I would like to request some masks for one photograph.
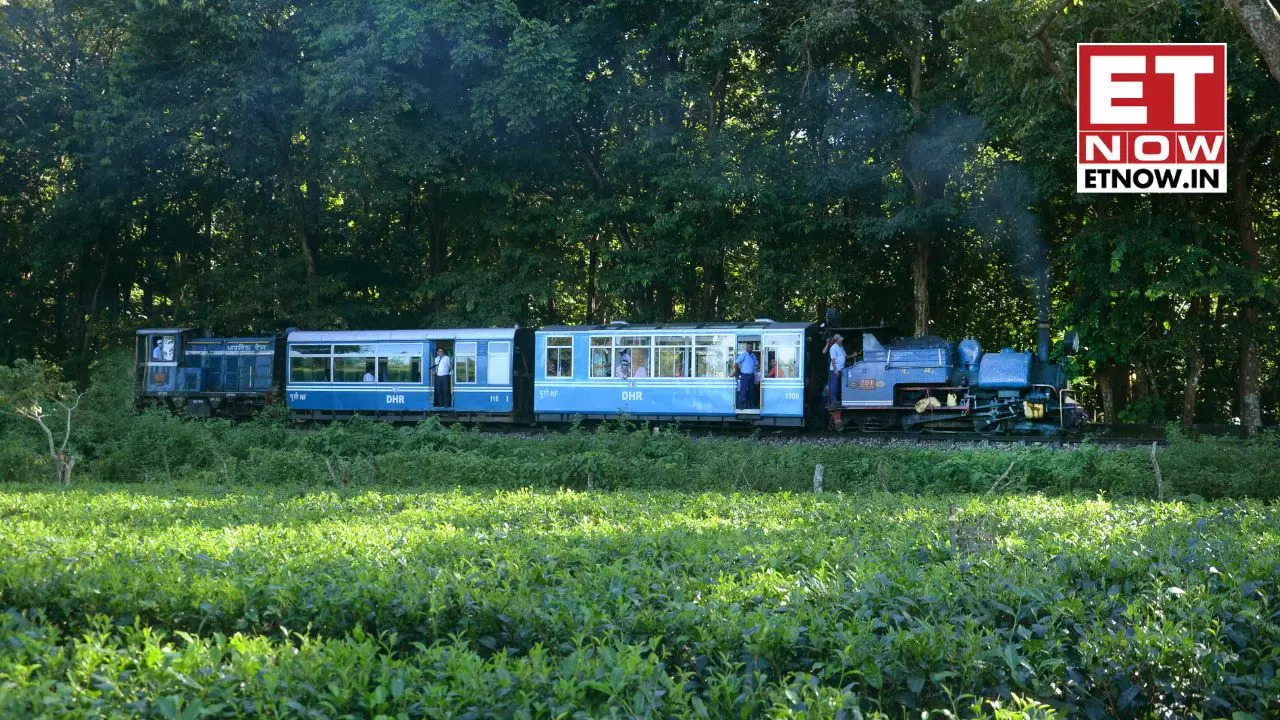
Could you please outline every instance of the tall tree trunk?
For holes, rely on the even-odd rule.
[[[598,231],[588,240],[588,261],[586,287],[586,324],[590,325],[598,323],[597,276],[598,247],[602,232]]]
[[[1101,367],[1097,376],[1098,387],[1102,400],[1104,417],[1107,423],[1117,423],[1119,419],[1119,413],[1125,410],[1129,405],[1130,383],[1130,370],[1128,366],[1114,363],[1107,363]]]
[[[426,211],[426,223],[428,247],[428,277],[434,281],[446,272],[447,249],[447,239],[441,209],[441,204],[438,193],[434,193],[434,197]],[[427,308],[428,314],[434,317],[444,305],[445,298],[436,291],[427,302]]]
[[[1248,434],[1255,435],[1261,424],[1261,373],[1258,343],[1255,338],[1247,338],[1242,341],[1240,352],[1239,383],[1241,391],[1240,416],[1241,422],[1247,429]],[[1250,308],[1246,313],[1246,323],[1255,327],[1259,319],[1256,308]]]
[[[1273,78],[1280,82],[1280,16],[1273,5],[1268,4],[1268,0],[1224,0],[1224,4],[1237,18],[1256,45]]]
[[[1194,422],[1198,397],[1198,389],[1204,366],[1203,352],[1201,348],[1203,340],[1203,329],[1208,319],[1207,314],[1208,299],[1204,297],[1197,297],[1192,300],[1188,320],[1196,329],[1187,349],[1187,365],[1186,386],[1183,399],[1181,422],[1184,427],[1190,427]]]
[[[1256,298],[1248,297],[1242,307],[1245,326],[1241,334],[1238,384],[1240,395],[1239,418],[1249,434],[1254,434],[1261,425],[1261,369],[1258,340],[1259,312]],[[1248,170],[1252,155],[1263,141],[1264,136],[1257,134],[1246,139],[1237,156],[1238,163],[1233,181],[1234,207],[1237,232],[1248,270],[1251,274],[1258,275],[1262,269],[1259,245],[1254,226],[1252,195]]]
[[[930,244],[928,238],[922,233],[916,237],[912,259],[913,307],[914,335],[921,336],[928,334],[930,314],[930,301],[928,284],[929,270]]]
[[[701,299],[699,306],[700,319],[710,319],[718,316],[717,308],[719,299],[723,294],[725,278],[723,254],[717,249],[716,256],[705,264]]]
[[[314,310],[318,304],[318,295],[316,283],[317,267],[314,241],[308,221],[307,202],[302,189],[294,188],[290,194],[293,198],[293,223],[304,266],[308,308]]]
[[[915,229],[912,250],[913,323],[915,336],[928,335],[930,316],[929,275],[930,244],[929,231],[923,226]],[[919,119],[923,112],[922,101],[923,60],[920,51],[913,42],[904,46],[908,61],[909,77],[909,100],[911,112],[914,118]],[[906,175],[912,186],[913,200],[917,214],[921,216],[932,198],[926,173],[920,168],[906,167]]]
[[[1108,367],[1103,366],[1098,373],[1096,377],[1097,385],[1102,407],[1102,413],[1107,423],[1114,423],[1116,411],[1114,389],[1111,382],[1111,374]]]

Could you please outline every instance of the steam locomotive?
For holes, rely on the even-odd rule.
[[[861,357],[843,370],[840,401],[832,405],[832,424],[837,427],[853,426],[863,430],[954,431],[1051,435],[1080,427],[1087,419],[1087,413],[1072,397],[1064,370],[1049,360],[1048,323],[1040,323],[1036,354],[1005,347],[998,352],[985,352],[977,340],[970,338],[954,343],[935,337],[892,339],[881,328],[862,331]],[[1075,354],[1080,346],[1077,333],[1067,332],[1063,342],[1064,354]]]

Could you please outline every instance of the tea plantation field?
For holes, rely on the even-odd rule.
[[[318,490],[293,487],[85,484],[70,489],[8,484],[0,496],[0,717],[378,717],[432,718],[709,717],[952,717],[1263,717],[1280,715],[1280,511],[1262,501],[1166,502],[1076,497],[954,495],[528,491],[377,488]]]

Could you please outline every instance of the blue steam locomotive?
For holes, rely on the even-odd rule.
[[[841,328],[831,315],[825,323],[742,322],[627,324],[504,329],[490,328],[324,332],[291,330],[277,337],[217,338],[188,329],[144,329],[137,333],[136,394],[140,405],[160,403],[192,416],[241,415],[282,398],[294,420],[334,420],[358,415],[413,422],[434,416],[446,421],[546,424],[615,419],[708,425],[1036,434],[1051,435],[1077,428],[1087,416],[1071,396],[1063,369],[1049,361],[1048,323],[1041,322],[1037,352],[985,352],[973,338],[954,343],[934,337],[905,338],[888,327]],[[830,359],[824,343],[839,332],[861,337],[861,349],[839,373],[838,396],[827,391]],[[1079,345],[1074,333],[1066,333],[1065,349],[1069,354]]]
[[[1087,419],[1087,412],[1072,398],[1063,369],[1049,360],[1048,324],[1042,322],[1036,354],[1005,348],[997,352],[985,352],[977,340],[971,338],[954,343],[935,337],[900,339],[890,337],[883,328],[863,331],[861,357],[843,370],[839,403],[833,403],[833,424],[839,427],[853,426],[864,430],[955,431],[1052,435],[1081,426]],[[1068,355],[1078,350],[1078,335],[1068,331],[1062,345]]]

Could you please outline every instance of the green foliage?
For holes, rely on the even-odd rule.
[[[97,353],[127,343],[138,325],[208,326],[226,333],[277,331],[290,326],[366,328],[538,324],[606,320],[815,319],[835,307],[851,322],[914,324],[913,300],[928,298],[927,330],[946,336],[976,335],[987,347],[1030,344],[1034,303],[1028,248],[1047,248],[1055,327],[1080,329],[1087,350],[1077,370],[1106,400],[1107,419],[1224,421],[1246,415],[1243,395],[1256,389],[1265,418],[1280,414],[1277,210],[1280,86],[1263,70],[1253,43],[1222,4],[1182,2],[1049,3],[1042,0],[783,0],[608,4],[519,0],[496,3],[402,0],[162,2],[20,0],[0,6],[0,143],[0,362],[37,355],[57,360],[81,386]],[[1074,44],[1096,40],[1229,43],[1231,196],[1078,196],[1074,191]],[[1193,374],[1192,352],[1207,360],[1190,410],[1179,403]],[[913,285],[916,261],[929,277]]]
[[[377,485],[355,489],[202,482],[131,487],[92,485],[59,492],[10,485],[0,496],[0,597],[7,608],[0,625],[0,713],[7,716],[111,714],[224,717],[287,714],[486,717],[571,715],[661,717],[919,717],[1223,717],[1236,711],[1265,716],[1275,712],[1280,629],[1273,616],[1280,556],[1280,522],[1272,506],[1255,501],[1189,502],[1118,501],[1092,497],[791,493],[397,490]]]
[[[22,472],[23,467],[30,464],[15,443],[34,435],[33,443],[37,446],[43,445],[47,453],[46,461],[55,479],[68,484],[77,459],[72,441],[75,412],[82,401],[83,393],[77,392],[72,384],[61,380],[59,368],[42,360],[31,361],[19,359],[11,366],[0,366],[0,416],[28,422],[30,427],[37,428],[39,432],[17,433],[5,444],[6,448],[0,452],[0,461],[9,467],[9,472]]]
[[[49,457],[41,452],[43,439],[29,422],[23,419],[0,415],[0,482],[29,481],[47,478]]]
[[[670,429],[609,423],[592,431],[542,432],[530,438],[442,425],[435,420],[404,427],[363,419],[300,430],[271,415],[248,423],[185,420],[159,410],[128,418],[122,435],[94,448],[88,470],[103,481],[176,481],[198,473],[281,484],[392,484],[404,487],[448,487],[460,482],[497,488],[660,489],[802,491],[810,487],[814,464],[825,464],[827,489],[850,492],[872,490],[916,493],[989,491],[999,478],[1002,490],[1062,494],[1103,491],[1112,495],[1154,497],[1157,492],[1149,448],[1111,448],[1087,443],[1069,451],[1016,444],[958,451],[922,445],[881,446],[852,443],[819,444],[776,442],[762,439],[698,438]],[[1157,453],[1166,494],[1183,496],[1280,498],[1280,451],[1274,431],[1250,440],[1186,436],[1172,429],[1170,443]]]
[[[78,420],[76,426],[77,438],[87,454],[107,446],[115,439],[130,432],[137,419],[135,412],[133,383],[134,367],[132,357],[128,351],[116,349],[99,355],[91,370],[91,391],[86,394],[78,411]]]

